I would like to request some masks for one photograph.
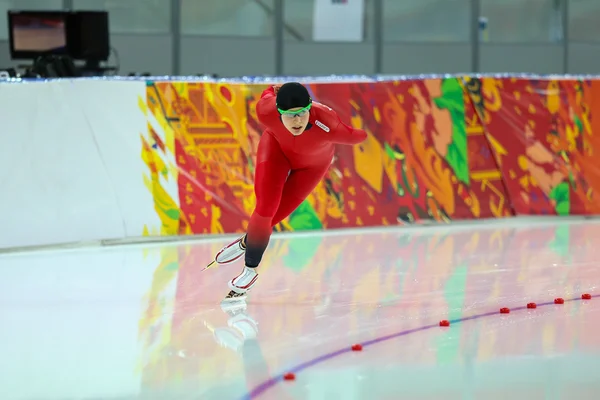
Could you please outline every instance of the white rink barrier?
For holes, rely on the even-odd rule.
[[[144,81],[64,80],[37,82],[0,84],[0,103],[2,144],[0,151],[0,249],[141,236],[145,225],[159,225],[160,221],[155,211],[152,197],[145,186],[143,177],[148,171],[141,157],[140,138],[147,129],[147,120],[138,103],[146,98]]]

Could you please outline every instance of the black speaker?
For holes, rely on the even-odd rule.
[[[72,13],[68,16],[69,30],[68,29],[69,54],[73,59],[82,60],[87,60],[93,62],[104,61],[108,60],[110,53],[109,20],[107,11],[77,11]]]

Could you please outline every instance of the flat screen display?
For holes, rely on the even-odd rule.
[[[17,14],[12,16],[12,36],[14,51],[19,52],[38,52],[59,53],[65,51],[67,46],[66,20],[63,15],[50,16],[46,15],[19,15]]]

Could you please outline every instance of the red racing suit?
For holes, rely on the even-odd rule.
[[[276,97],[273,87],[264,91],[256,106],[256,112],[259,120],[266,129],[263,134],[258,145],[255,178],[256,207],[250,219],[246,237],[246,251],[245,262],[248,267],[257,267],[269,242],[273,227],[292,213],[307,197],[315,188],[326,173],[332,162],[336,144],[354,145],[363,142],[367,137],[366,131],[356,129],[344,124],[333,109],[314,101],[310,111],[309,123],[302,135],[294,136],[284,126],[276,106]]]

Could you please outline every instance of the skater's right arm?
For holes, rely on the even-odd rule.
[[[274,123],[279,122],[279,112],[277,111],[276,100],[276,92],[278,88],[277,86],[271,86],[262,92],[261,98],[256,105],[256,112],[259,122],[266,127],[272,127]]]

